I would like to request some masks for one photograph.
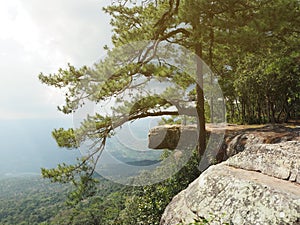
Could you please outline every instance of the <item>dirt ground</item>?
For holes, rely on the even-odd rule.
[[[207,131],[212,132],[220,132],[225,130],[225,137],[233,137],[240,134],[252,134],[259,137],[263,138],[265,143],[277,143],[283,140],[288,141],[295,140],[300,141],[300,123],[291,123],[287,124],[276,124],[254,125],[243,125],[229,124],[218,126],[210,124],[207,124]]]

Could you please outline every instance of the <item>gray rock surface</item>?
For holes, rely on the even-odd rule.
[[[300,142],[292,141],[288,142],[284,142],[277,144],[258,144],[247,147],[247,151],[242,152],[238,154],[234,157],[228,159],[226,162],[227,165],[234,167],[252,171],[257,171],[267,175],[275,177],[280,179],[289,180],[293,182],[300,184]]]
[[[222,224],[227,223],[241,225],[265,225],[285,224],[292,225],[300,224],[300,187],[299,183],[300,169],[300,143],[294,141],[275,144],[258,144],[245,147],[244,151],[234,156],[227,161],[209,168],[186,189],[173,198],[172,202],[168,205],[161,219],[161,225],[176,225],[180,223],[187,224],[194,221],[201,220],[201,218],[211,219],[210,224]]]
[[[263,137],[249,133],[244,133],[246,134],[239,134],[234,137],[229,143],[227,148],[226,149],[226,154],[227,158],[231,157],[235,155],[240,152],[244,151],[244,149],[255,144],[261,144],[265,141]]]

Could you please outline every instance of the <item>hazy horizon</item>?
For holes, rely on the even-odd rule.
[[[60,68],[66,68],[68,63],[76,66],[91,65],[104,55],[103,45],[110,44],[110,32],[109,17],[100,9],[108,3],[106,1],[86,0],[67,1],[53,0],[40,1],[34,0],[25,1],[19,0],[10,1],[0,1],[0,22],[1,26],[0,41],[0,66],[1,70],[0,97],[0,174],[40,172],[40,167],[55,167],[58,162],[74,162],[79,153],[58,148],[54,140],[51,136],[51,132],[54,128],[65,127],[72,127],[72,117],[64,115],[57,110],[57,106],[63,103],[63,94],[58,90],[41,84],[37,77],[41,71],[46,74],[56,72]]]
[[[1,125],[0,136],[2,141],[0,143],[0,152],[1,156],[0,161],[0,175],[9,174],[32,173],[40,173],[40,168],[43,167],[50,168],[54,167],[59,163],[65,162],[70,163],[74,162],[76,158],[80,155],[78,150],[70,150],[60,149],[55,142],[55,141],[51,136],[51,132],[54,128],[71,126],[70,121],[59,121],[55,119],[20,119],[18,120],[0,120]]]

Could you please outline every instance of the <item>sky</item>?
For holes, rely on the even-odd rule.
[[[66,68],[68,62],[78,67],[85,65],[91,65],[104,55],[103,46],[110,43],[111,29],[109,25],[109,17],[100,9],[110,2],[102,0],[25,0],[0,0],[0,67],[1,71],[0,76],[0,116],[1,120],[13,119],[20,119],[61,118],[61,114],[56,110],[56,106],[63,103],[62,95],[58,90],[41,84],[38,79],[38,74],[41,72],[47,74],[56,72],[60,68]]]
[[[28,168],[35,163],[34,171],[40,167],[50,167],[62,160],[75,155],[57,149],[54,141],[51,137],[51,131],[62,126],[72,126],[72,117],[64,115],[57,110],[57,105],[63,104],[63,94],[58,90],[40,83],[38,76],[40,72],[47,74],[56,72],[60,68],[66,68],[68,62],[77,67],[85,65],[91,65],[104,56],[103,46],[110,43],[111,29],[109,22],[110,18],[102,11],[102,7],[111,3],[107,0],[10,0],[0,0],[0,112],[0,173],[11,165],[17,167],[24,164]],[[50,154],[52,163],[47,163]],[[12,171],[19,171],[15,167]]]
[[[38,75],[42,72],[46,74],[57,72],[59,68],[67,68],[68,62],[78,68],[84,65],[91,66],[105,56],[104,45],[112,46],[110,41],[111,35],[110,18],[101,9],[114,1],[104,0],[0,0],[0,173],[39,172],[41,167],[51,168],[62,162],[70,162],[80,156],[78,151],[74,153],[58,148],[51,136],[52,129],[63,127],[68,128],[75,125],[77,117],[67,116],[57,110],[57,106],[64,103],[63,93],[56,89],[42,84],[38,79]],[[141,142],[147,143],[147,135],[142,139],[131,134],[135,142],[126,141],[131,133],[125,129],[124,137],[120,136],[119,141],[128,148],[130,144],[141,146]],[[151,125],[151,119],[147,122]]]

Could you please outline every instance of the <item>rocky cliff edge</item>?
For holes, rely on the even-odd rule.
[[[257,144],[245,144],[243,151],[231,157],[226,161],[210,167],[186,189],[173,198],[171,202],[167,207],[161,219],[161,225],[188,224],[197,221],[210,220],[209,224],[265,225],[286,224],[293,225],[300,224],[300,141],[284,141],[276,144],[267,144],[258,142]]]

